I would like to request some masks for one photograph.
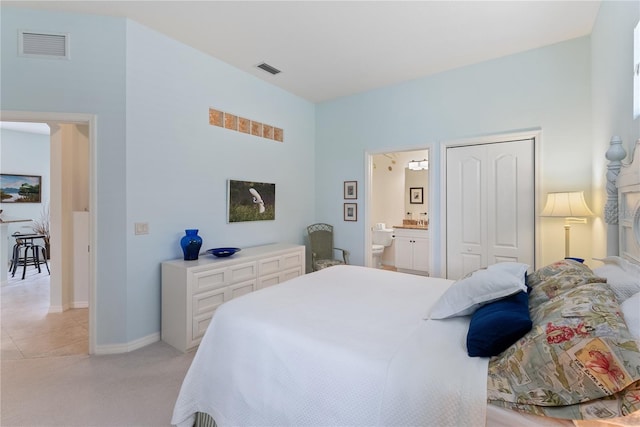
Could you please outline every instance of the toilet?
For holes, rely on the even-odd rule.
[[[384,223],[378,223],[373,231],[372,248],[373,267],[378,268],[382,268],[382,257],[385,247],[390,246],[393,240],[393,229],[387,229]]]

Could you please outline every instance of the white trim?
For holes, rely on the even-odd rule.
[[[446,184],[447,168],[447,148],[471,145],[480,145],[518,140],[533,139],[534,149],[534,201],[535,215],[534,225],[535,229],[534,236],[534,269],[540,268],[538,264],[542,261],[540,227],[540,218],[537,213],[541,211],[541,176],[540,172],[541,168],[541,148],[542,128],[533,128],[514,132],[501,133],[497,134],[445,141],[440,144],[440,181],[441,185],[440,198],[440,221],[439,228],[441,231],[440,246],[441,260],[440,270],[444,276],[447,270],[446,220],[447,216],[446,204],[447,188]]]
[[[160,341],[160,332],[155,332],[145,337],[132,341],[123,344],[119,344],[101,345],[96,347],[94,354],[98,355],[117,354],[127,353],[144,347],[154,343]]]
[[[71,308],[75,308],[73,309],[80,308],[88,308],[89,306],[89,305],[88,301],[75,301],[71,303]]]
[[[96,349],[97,321],[97,289],[96,270],[98,255],[98,250],[96,238],[97,234],[97,203],[98,199],[97,186],[97,116],[92,114],[18,111],[0,110],[0,121],[61,123],[82,124],[89,126],[89,171],[90,203],[90,225],[89,240],[91,250],[89,256],[89,354],[94,354]]]
[[[48,313],[61,313],[70,308],[67,306],[56,306],[50,305],[48,311]]]

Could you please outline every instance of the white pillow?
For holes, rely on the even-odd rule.
[[[606,278],[608,283],[614,292],[619,303],[623,302],[628,298],[640,291],[640,267],[620,257],[608,257],[600,260],[606,265],[593,269],[594,274],[600,277]]]
[[[511,262],[494,264],[484,269],[477,270],[470,275],[454,283],[440,298],[433,306],[430,315],[431,319],[442,319],[459,316],[471,315],[481,306],[488,303],[522,291],[526,291],[525,274],[529,266],[526,264]]]
[[[637,340],[640,340],[640,292],[628,298],[620,305],[625,321],[630,332]]]

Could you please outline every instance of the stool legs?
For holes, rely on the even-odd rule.
[[[38,246],[38,250],[39,250],[42,256],[42,261],[45,265],[49,274],[50,274],[50,270],[48,265],[47,258],[46,248],[42,246]]]
[[[22,279],[25,279],[26,275],[26,270],[28,265],[33,265],[38,269],[38,273],[42,273],[41,263],[44,263],[50,275],[50,268],[49,268],[46,256],[46,249],[42,246],[36,245],[29,243],[17,243],[13,249],[13,254],[10,267],[12,277],[15,277],[15,274],[19,265],[23,265]]]
[[[23,260],[23,269],[22,278],[24,281],[26,274],[26,270],[28,263],[28,255],[29,249],[31,249],[33,262],[37,265],[38,271],[40,274],[41,270],[39,264],[37,261],[38,257],[37,258],[37,253],[35,250],[35,246],[33,245],[26,245]]]

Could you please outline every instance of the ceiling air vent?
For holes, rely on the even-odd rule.
[[[281,72],[281,71],[270,65],[265,63],[260,63],[262,64],[257,65],[257,67],[273,75],[275,75]]]
[[[69,59],[69,34],[65,33],[60,33],[40,32],[20,30],[18,39],[19,47],[19,56],[59,59]]]

